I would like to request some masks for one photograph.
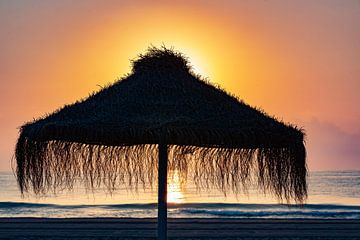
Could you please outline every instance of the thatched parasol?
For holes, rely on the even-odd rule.
[[[71,105],[67,105],[51,114],[22,126],[16,147],[17,177],[21,192],[33,191],[37,194],[43,194],[50,190],[70,188],[79,180],[89,189],[105,185],[110,192],[122,184],[132,188],[154,182],[158,178],[159,198],[159,236],[166,233],[166,186],[168,169],[178,170],[184,178],[191,169],[196,184],[200,187],[209,187],[214,186],[225,192],[231,190],[237,193],[244,191],[252,184],[274,195],[280,200],[303,202],[307,195],[304,133],[298,128],[283,123],[248,105],[217,87],[211,85],[192,72],[188,62],[181,54],[168,49],[150,48],[147,53],[133,62],[133,69],[131,74],[94,94]]]

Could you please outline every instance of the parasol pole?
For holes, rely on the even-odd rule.
[[[161,240],[166,240],[167,238],[167,145],[164,141],[162,138],[158,146],[159,148],[159,154],[158,177],[158,239]]]

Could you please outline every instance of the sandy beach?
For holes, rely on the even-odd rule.
[[[360,239],[360,220],[321,220],[261,219],[194,219],[189,218],[185,219],[169,219],[168,228],[169,238],[172,239]],[[125,218],[121,219],[111,218],[75,218],[61,219],[39,218],[0,218],[0,238],[3,239],[155,239],[156,233],[156,219]]]

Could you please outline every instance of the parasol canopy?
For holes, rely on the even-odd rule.
[[[140,184],[144,185],[151,184],[157,179],[158,163],[158,144],[162,142],[168,145],[168,169],[178,169],[184,179],[191,170],[195,183],[200,187],[216,187],[225,192],[231,190],[236,193],[245,192],[249,186],[254,185],[274,195],[281,200],[303,202],[307,195],[304,134],[302,130],[292,125],[286,124],[245,103],[216,86],[212,85],[193,72],[186,58],[180,53],[167,49],[150,48],[146,54],[133,61],[133,68],[130,74],[84,99],[63,107],[53,113],[28,123],[22,126],[16,147],[16,173],[21,192],[32,191],[40,195],[48,191],[73,187],[76,182],[84,183],[88,189],[105,185],[110,192],[122,184],[134,189]]]

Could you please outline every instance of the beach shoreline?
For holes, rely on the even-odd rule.
[[[228,218],[170,218],[168,221],[168,234],[170,239],[360,239],[360,219],[256,219],[252,218],[248,219]],[[0,218],[0,239],[155,239],[157,218]]]

